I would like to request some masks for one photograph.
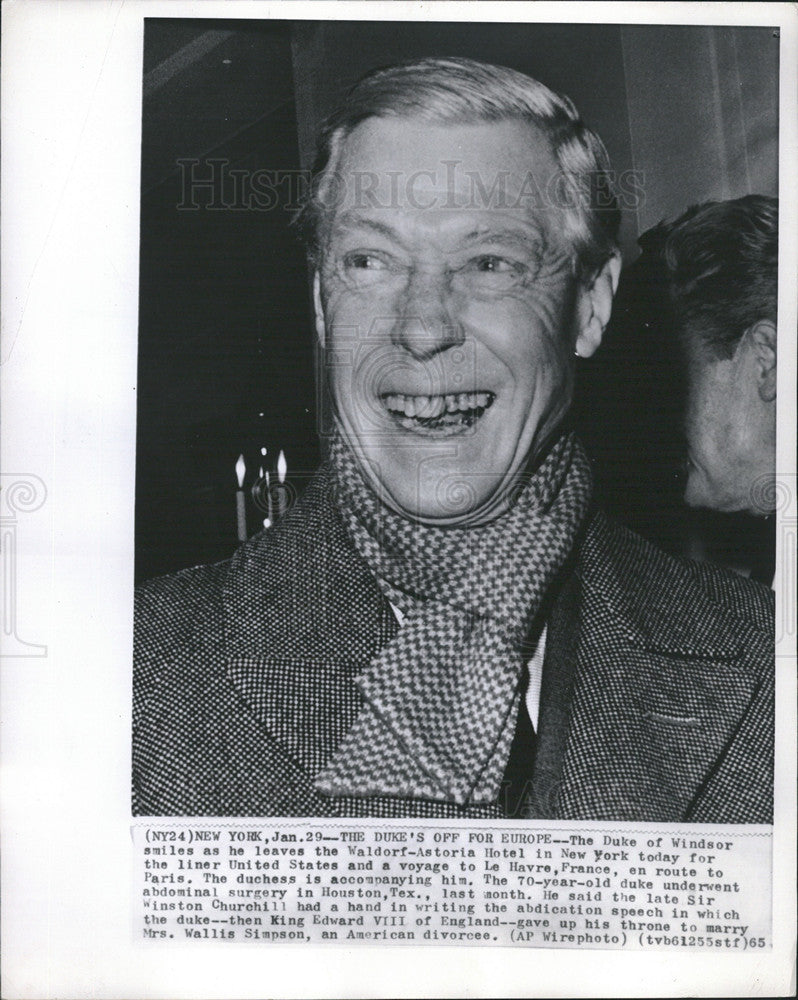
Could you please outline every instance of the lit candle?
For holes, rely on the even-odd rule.
[[[243,454],[241,454],[238,459],[235,467],[238,485],[238,489],[236,493],[237,535],[239,541],[247,541],[247,536],[245,498],[243,488],[243,484],[246,471],[246,467]]]
[[[267,502],[267,519],[270,524],[263,526],[271,526],[273,519],[273,513],[272,498],[270,490],[270,475],[267,469],[265,476],[265,490]]]
[[[270,493],[270,483],[268,469],[264,474],[263,466],[261,466],[259,472],[260,478],[265,483],[264,488],[267,506],[267,516],[263,522],[264,529],[272,526],[273,521],[272,500]],[[260,449],[261,455],[265,462],[267,454],[267,449],[265,446]],[[263,412],[258,415],[263,417]]]
[[[277,467],[278,481],[280,485],[278,492],[278,517],[281,518],[285,515],[287,506],[287,497],[285,485],[285,481],[287,470],[287,464],[283,450],[280,450],[277,463]]]

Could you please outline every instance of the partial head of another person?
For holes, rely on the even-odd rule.
[[[776,198],[752,195],[741,198],[695,206],[665,228],[663,253],[674,314],[686,365],[687,397],[685,424],[688,451],[686,503],[723,511],[744,511],[761,516],[770,513],[775,475],[777,360],[778,205]]]

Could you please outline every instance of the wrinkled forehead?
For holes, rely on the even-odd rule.
[[[471,124],[436,124],[412,117],[368,118],[346,136],[322,198],[335,217],[350,218],[364,211],[379,219],[380,212],[428,213],[430,224],[435,216],[444,218],[446,212],[467,212],[476,220],[497,212],[541,223],[547,221],[555,230],[563,214],[563,177],[547,133],[533,125],[517,119]]]

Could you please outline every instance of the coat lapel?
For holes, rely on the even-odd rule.
[[[228,679],[260,727],[306,772],[309,782],[330,757],[355,720],[362,701],[353,679],[397,630],[396,620],[371,574],[348,543],[321,474],[314,479],[300,503],[283,522],[240,549],[233,560],[224,593],[226,654]]]
[[[758,680],[739,666],[739,652],[743,642],[764,641],[764,635],[742,634],[739,619],[727,617],[719,603],[711,602],[687,568],[599,517],[592,524],[580,556],[578,606],[572,609],[576,638],[576,667],[569,727],[555,809],[560,818],[665,821],[690,818],[705,786],[749,705]]]

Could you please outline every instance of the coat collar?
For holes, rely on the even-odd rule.
[[[755,603],[751,614],[742,619],[733,601],[723,601],[719,594],[713,595],[711,580],[717,582],[718,574],[711,569],[704,575],[697,565],[671,557],[632,532],[610,521],[600,512],[594,515],[580,551],[576,570],[589,607],[594,609],[607,630],[624,632],[631,646],[676,657],[727,660],[734,659],[756,634],[765,630],[773,614],[767,590],[746,590],[746,600]],[[722,590],[729,592],[727,581],[733,582],[735,578],[724,575]],[[700,579],[706,575],[710,585]]]
[[[599,514],[592,522],[577,562],[578,596],[572,611],[576,665],[568,733],[557,791],[557,814],[562,818],[633,820],[644,816],[651,821],[687,819],[697,806],[702,791],[745,713],[760,679],[741,664],[741,648],[758,649],[757,661],[767,664],[772,637],[765,626],[767,594],[760,594],[763,628],[742,620],[699,584],[695,568],[666,556],[633,534],[612,525]],[[560,622],[559,635],[567,634],[568,627]]]

